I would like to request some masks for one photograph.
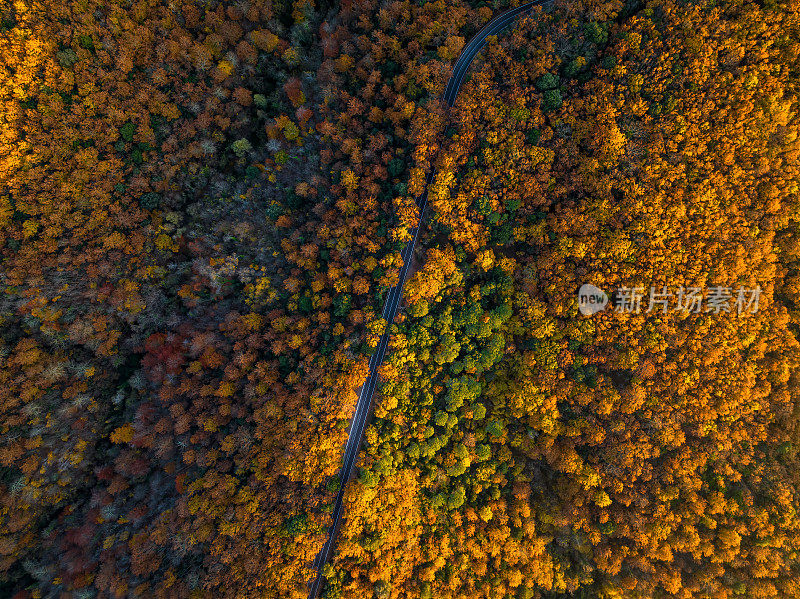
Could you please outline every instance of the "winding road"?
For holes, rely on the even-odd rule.
[[[343,497],[347,481],[351,478],[360,447],[378,378],[378,368],[384,359],[389,342],[390,328],[397,314],[404,285],[412,259],[427,202],[428,188],[435,174],[435,168],[427,176],[424,191],[416,201],[419,215],[418,224],[402,253],[403,263],[397,285],[389,290],[382,314],[387,326],[369,362],[369,372],[358,398],[345,449],[340,478],[341,484],[334,503],[333,520],[328,533],[328,539],[312,565],[318,572],[311,586],[309,599],[316,599],[322,587],[324,566],[329,560],[333,552],[334,540],[342,517]],[[452,107],[472,60],[486,43],[487,38],[500,32],[534,7],[545,4],[552,0],[535,0],[503,12],[496,16],[477,32],[462,50],[454,66],[453,72],[446,86],[443,98],[448,107]]]

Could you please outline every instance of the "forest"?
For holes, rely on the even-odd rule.
[[[475,60],[452,109],[441,98],[461,49],[488,20],[520,0],[62,0],[16,0],[0,6],[0,558],[0,598],[307,598],[338,490],[344,485],[344,514],[321,594],[325,599],[667,599],[800,598],[800,2],[796,0],[555,0],[491,39]],[[578,311],[578,289],[586,282],[610,292],[623,288],[761,289],[757,311]],[[383,331],[390,341],[353,480],[338,475],[359,388]],[[398,283],[403,248],[417,225],[422,227],[400,313],[392,324],[380,318],[388,289]],[[424,215],[415,205],[433,171]]]

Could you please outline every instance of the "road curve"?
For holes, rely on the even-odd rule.
[[[385,356],[389,341],[391,325],[396,317],[402,295],[402,291],[412,259],[428,197],[428,187],[436,173],[433,168],[427,177],[423,193],[416,201],[419,212],[418,224],[402,253],[403,265],[399,274],[398,284],[389,290],[382,315],[387,324],[386,329],[380,339],[375,352],[370,358],[368,375],[359,395],[348,435],[340,477],[341,485],[336,497],[328,539],[312,565],[318,571],[311,587],[309,599],[316,599],[322,587],[324,566],[329,560],[333,551],[333,543],[342,513],[344,489],[351,476],[362,440],[378,377],[377,371]],[[476,55],[484,46],[488,37],[497,34],[523,15],[530,12],[533,7],[545,4],[553,0],[535,0],[500,13],[479,30],[465,46],[457,59],[443,96],[448,107],[452,107],[470,64]]]

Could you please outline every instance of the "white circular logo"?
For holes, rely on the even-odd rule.
[[[583,284],[580,288],[578,293],[579,305],[579,311],[584,315],[590,316],[605,309],[608,302],[608,296],[603,290],[591,284]]]

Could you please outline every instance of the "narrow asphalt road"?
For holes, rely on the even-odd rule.
[[[419,215],[418,226],[413,230],[412,237],[402,252],[403,266],[400,271],[398,284],[389,290],[382,315],[386,322],[387,326],[369,362],[369,373],[359,395],[346,446],[340,475],[341,485],[335,501],[331,524],[326,542],[312,565],[318,572],[311,587],[309,599],[316,599],[322,587],[324,566],[332,555],[335,535],[342,516],[343,498],[345,487],[352,474],[360,447],[378,378],[377,371],[385,356],[389,341],[391,325],[396,317],[404,285],[412,259],[427,202],[428,188],[435,174],[435,168],[427,176],[424,192],[417,200]],[[475,56],[484,46],[488,37],[497,34],[536,6],[545,4],[551,0],[535,0],[501,13],[488,22],[464,47],[456,62],[443,97],[448,107],[452,107],[471,63]]]

